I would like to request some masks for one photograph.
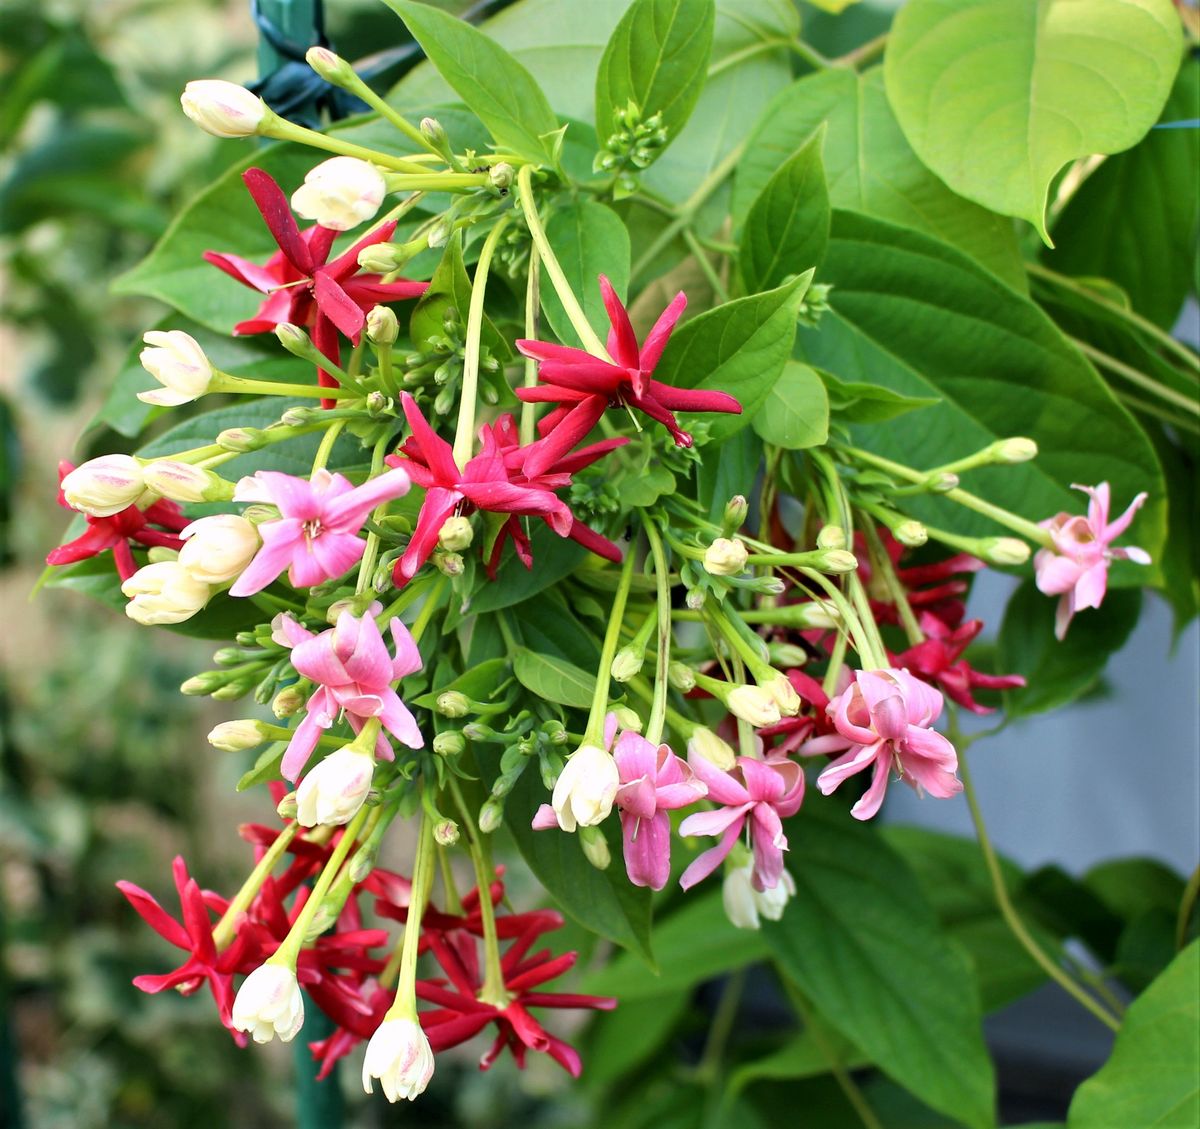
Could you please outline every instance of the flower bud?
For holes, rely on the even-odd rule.
[[[233,497],[233,484],[211,471],[186,463],[169,459],[157,459],[145,465],[143,472],[143,479],[146,490],[179,503],[196,503],[208,501],[226,501]]]
[[[429,228],[426,237],[427,246],[431,249],[440,248],[446,244],[451,233],[451,227],[444,221],[439,220]]]
[[[279,719],[290,717],[304,707],[306,698],[302,691],[298,687],[293,686],[282,689],[272,700],[271,706],[273,714]]]
[[[444,128],[437,119],[428,116],[421,119],[419,126],[420,132],[433,145],[440,146],[446,143],[448,139]]]
[[[223,751],[235,752],[254,748],[264,743],[267,738],[264,723],[251,719],[222,722],[209,732],[207,739],[213,747]]]
[[[328,48],[321,46],[314,46],[306,52],[305,59],[314,72],[331,84],[339,87],[355,80],[356,76],[350,63]]]
[[[463,557],[458,553],[438,552],[433,555],[433,563],[443,575],[452,578],[463,575],[465,569],[465,563]]]
[[[461,516],[451,516],[442,524],[439,535],[439,542],[442,548],[450,552],[460,552],[470,547],[473,539],[473,528],[469,519]]]
[[[1024,541],[1011,537],[981,538],[979,555],[990,564],[1001,566],[1014,566],[1023,564],[1029,559],[1031,552],[1030,546]]]
[[[830,524],[823,527],[817,534],[816,543],[818,549],[827,550],[840,550],[845,549],[847,542],[845,530],[839,525]]]
[[[226,674],[222,671],[208,671],[188,678],[180,686],[180,693],[189,696],[207,696],[225,683]]]
[[[306,774],[297,790],[298,822],[305,827],[345,824],[357,813],[366,799],[375,769],[375,759],[372,752],[364,752],[350,745],[342,748],[329,755]]]
[[[242,512],[242,517],[256,526],[265,522],[280,520],[280,513],[277,506],[266,504],[254,504],[246,507]]]
[[[690,692],[696,685],[695,672],[685,664],[673,660],[668,667],[668,680],[671,686],[682,693]]]
[[[1009,465],[1022,463],[1034,459],[1038,453],[1038,445],[1034,440],[1023,437],[1012,437],[996,441],[990,446],[991,454],[996,463]]]
[[[392,400],[379,390],[371,390],[365,398],[365,406],[369,416],[373,418],[379,418],[392,412],[394,405]]]
[[[492,834],[503,824],[503,806],[497,799],[489,798],[481,807],[478,819],[479,830],[485,834]]]
[[[743,495],[735,495],[726,505],[723,516],[723,528],[729,532],[733,532],[742,526],[746,520],[749,510],[748,500]]]
[[[384,175],[372,164],[354,157],[336,156],[317,165],[306,174],[304,184],[292,194],[291,203],[293,210],[302,217],[313,220],[322,226],[337,231],[351,230],[375,216],[388,191]]]
[[[748,551],[741,539],[716,538],[706,550],[703,559],[703,566],[708,573],[715,576],[733,576],[745,571],[748,559]]]
[[[207,603],[212,593],[208,583],[197,579],[177,561],[164,561],[143,566],[121,585],[121,592],[131,599],[124,610],[129,617],[144,625],[172,624],[182,622],[199,612]]]
[[[289,820],[295,820],[298,808],[296,792],[293,790],[284,795],[276,806],[277,815],[282,819]]]
[[[640,733],[644,725],[641,718],[634,710],[624,706],[614,706],[611,711],[615,716],[621,729]]]
[[[489,180],[492,186],[501,191],[505,191],[512,185],[515,175],[513,167],[504,161],[491,166],[489,170]]]
[[[614,758],[606,750],[585,743],[568,760],[555,785],[552,796],[552,803],[560,828],[571,833],[579,826],[595,826],[609,815],[620,782]]]
[[[697,725],[693,730],[688,743],[688,754],[697,753],[724,771],[732,770],[736,763],[736,755],[732,746],[709,728]]]
[[[791,682],[785,675],[778,673],[773,677],[759,682],[759,686],[770,694],[782,715],[787,716],[795,716],[799,713],[803,703]]]
[[[413,1100],[425,1091],[434,1072],[434,1058],[428,1038],[417,1021],[408,1018],[384,1019],[367,1043],[362,1072],[362,1080],[365,1093],[373,1093],[373,1079],[379,1079],[387,1100],[393,1103],[401,1099]]]
[[[449,718],[460,718],[466,716],[471,710],[471,702],[463,693],[456,691],[446,691],[438,695],[435,704],[435,708],[438,713]]]
[[[460,835],[458,824],[449,818],[443,818],[435,823],[433,830],[433,838],[438,845],[445,846],[451,846],[458,842]]]
[[[941,472],[931,477],[926,488],[933,493],[946,493],[958,487],[960,482],[959,476],[951,472]]]
[[[789,668],[803,666],[808,660],[808,653],[801,647],[792,643],[770,642],[768,646],[768,659],[773,665]]]
[[[313,348],[309,335],[299,326],[284,321],[275,325],[273,332],[280,344],[290,353],[303,359],[308,357]]]
[[[164,387],[138,393],[137,398],[145,403],[158,406],[175,406],[193,401],[209,392],[215,370],[197,341],[187,333],[177,330],[147,332],[142,339],[148,347],[141,351],[139,358],[141,366]]]
[[[364,272],[374,274],[387,274],[400,268],[406,260],[399,252],[399,245],[392,243],[379,243],[367,247],[361,250],[358,255],[358,265]]]
[[[759,930],[760,924],[751,881],[753,868],[751,864],[729,868],[725,874],[722,887],[722,902],[727,918],[735,928],[747,930]]]
[[[444,756],[459,756],[465,751],[466,743],[464,738],[460,732],[452,730],[437,734],[433,739],[432,748],[436,754]]]
[[[644,653],[643,649],[627,646],[620,649],[615,656],[611,665],[611,678],[620,683],[628,682],[639,674],[644,664]]]
[[[366,314],[366,331],[368,339],[374,344],[385,346],[394,344],[399,334],[398,320],[394,311],[385,305],[376,305]]]
[[[823,572],[834,574],[850,573],[856,570],[858,566],[858,562],[854,554],[846,550],[835,549],[822,552],[812,566]]]
[[[579,827],[579,839],[585,856],[590,864],[598,870],[606,870],[611,862],[611,853],[606,839],[602,831],[597,826]]]
[[[295,973],[291,968],[269,962],[252,971],[238,991],[232,1007],[232,1024],[234,1029],[249,1033],[257,1044],[269,1042],[276,1035],[284,1042],[290,1042],[301,1029],[304,1018],[304,1004]]]
[[[924,525],[918,521],[910,519],[898,522],[891,530],[894,537],[901,545],[911,548],[916,548],[925,544],[928,539],[928,534]]]
[[[688,609],[693,611],[697,611],[704,607],[706,599],[706,593],[704,589],[699,587],[688,589],[685,596],[685,604]]]
[[[211,585],[222,585],[239,577],[260,549],[260,538],[255,525],[237,514],[219,514],[199,519],[183,529],[179,535],[186,541],[179,553],[178,563],[196,580]]]
[[[740,685],[728,692],[726,696],[726,704],[730,711],[756,728],[776,724],[781,720],[782,715],[778,704],[770,691],[753,685]]]
[[[221,138],[242,138],[256,135],[267,121],[274,116],[262,99],[237,84],[220,80],[194,80],[188,83],[180,99],[181,105],[186,115],[208,133]]]
[[[141,464],[132,456],[121,454],[109,454],[87,461],[66,475],[61,484],[61,490],[68,504],[76,510],[98,517],[107,517],[126,509],[138,499],[144,491],[144,476]]]

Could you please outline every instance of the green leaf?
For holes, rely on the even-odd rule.
[[[527,690],[546,701],[577,708],[587,708],[591,703],[595,685],[595,676],[560,658],[535,652],[519,646],[512,653],[513,670],[518,680]]]
[[[598,68],[595,92],[595,122],[601,143],[622,127],[613,116],[631,102],[641,110],[641,121],[660,113],[668,144],[676,138],[692,112],[705,84],[712,45],[715,16],[713,0],[634,0],[612,34]]]
[[[556,207],[546,225],[547,235],[571,288],[579,299],[589,322],[603,340],[608,331],[609,323],[598,286],[598,275],[605,274],[620,297],[627,295],[630,266],[630,241],[628,231],[619,216],[604,204],[584,198],[576,198]],[[540,290],[541,304],[551,328],[561,342],[575,347],[582,344],[567,316],[555,290],[543,271]]]
[[[423,350],[431,337],[445,335],[444,316],[449,309],[456,310],[460,323],[466,324],[473,283],[464,266],[462,229],[457,229],[448,240],[441,259],[433,275],[428,288],[415,305],[410,320],[410,337],[413,348]],[[501,364],[507,363],[512,355],[508,343],[485,313],[481,330],[481,341]]]
[[[590,1027],[588,1044],[584,1056],[587,1065],[586,1084],[591,1087],[603,1087],[644,1066],[666,1040],[690,1004],[684,993],[672,993],[661,996],[630,1000],[622,995],[618,1009],[599,1017]]]
[[[384,0],[403,20],[434,66],[488,129],[499,146],[537,163],[552,163],[552,151],[546,136],[560,128],[558,120],[533,76],[493,39],[463,21],[433,7],[410,0]]]
[[[1096,682],[1111,656],[1122,648],[1137,623],[1141,607],[1141,593],[1134,590],[1109,591],[1101,608],[1082,611],[1073,618],[1065,640],[1059,642],[1054,635],[1055,610],[1058,598],[1044,596],[1031,581],[1025,581],[1009,600],[998,638],[1000,667],[1005,671],[1025,675],[1027,687],[1005,692],[1006,709],[1010,716],[1024,716],[1055,709],[1082,695]]]
[[[673,334],[656,369],[655,378],[678,387],[721,390],[737,398],[742,406],[742,415],[708,414],[712,438],[724,439],[747,425],[768,395],[789,357],[796,330],[796,314],[812,276],[811,270],[775,289],[725,303],[683,324]]]
[[[818,1036],[806,1028],[773,1053],[740,1066],[731,1073],[728,1084],[728,1094],[735,1095],[756,1081],[769,1080],[792,1080],[806,1078],[828,1073],[831,1069],[830,1055],[836,1056],[837,1064],[852,1070],[869,1064],[869,1059],[833,1030],[823,1030]]]
[[[720,457],[702,458],[695,473],[698,500],[708,499],[708,515],[710,521],[721,522],[726,504],[736,495],[751,496],[763,455],[763,443],[752,429],[744,429],[720,444]]]
[[[884,386],[860,382],[846,382],[819,368],[817,372],[826,388],[831,416],[848,423],[875,423],[888,421],[912,411],[939,403],[939,397],[913,397],[899,394]]]
[[[766,290],[811,267],[819,267],[825,253],[830,228],[830,205],[821,153],[826,133],[824,122],[810,139],[784,162],[765,185],[749,211],[742,233],[738,263],[747,290],[753,292]]]
[[[630,955],[619,955],[605,967],[585,977],[581,990],[589,993],[618,995],[623,1000],[636,1000],[683,993],[698,984],[732,970],[766,958],[769,951],[761,933],[736,929],[725,914],[720,890],[687,899],[683,906],[655,925],[655,942],[659,952],[671,954],[659,969],[650,969]]]
[[[828,128],[822,156],[832,207],[853,210],[934,235],[968,253],[1016,288],[1024,288],[1024,275],[1012,223],[953,192],[922,164],[907,142],[888,103],[880,67],[858,75],[853,70],[837,68],[806,76],[778,94],[760,117],[737,168],[731,205],[735,226],[743,224],[755,200],[777,169],[824,123]]]
[[[261,783],[281,779],[281,764],[287,745],[283,742],[277,742],[270,745],[259,754],[254,765],[238,780],[235,791],[242,792]]]
[[[1145,435],[1088,364],[1038,308],[959,251],[928,236],[864,216],[835,210],[831,242],[821,274],[834,286],[818,328],[798,334],[797,351],[801,358],[842,378],[880,384],[907,396],[940,396],[942,401],[895,427],[872,429],[863,436],[874,452],[921,469],[975,452],[998,438],[1023,434],[1038,442],[1040,457],[1028,464],[980,471],[967,479],[968,488],[992,502],[1036,522],[1062,511],[1080,512],[1082,495],[1070,489],[1071,483],[1109,481],[1118,509],[1144,489],[1151,494],[1129,537],[1157,559],[1165,537],[1164,487],[1158,461]],[[941,499],[913,501],[913,515],[935,526],[971,535],[1000,533],[995,524]],[[1142,584],[1154,578],[1150,570],[1131,565],[1110,575],[1114,584]]]
[[[982,1036],[979,997],[966,956],[944,937],[911,872],[872,829],[855,823],[829,805],[810,805],[788,825],[788,866],[798,889],[780,923],[763,923],[763,936],[781,966],[827,1022],[858,1047],[888,1075],[932,1108],[952,1114],[971,1127],[994,1125],[994,1075]]]
[[[555,534],[546,526],[540,522],[529,531],[533,556],[533,569],[527,569],[513,551],[508,550],[494,580],[490,581],[472,597],[468,611],[472,614],[480,614],[510,607],[541,593],[575,570],[587,552],[576,543]]]
[[[440,695],[449,691],[457,691],[477,701],[485,701],[493,700],[499,687],[505,680],[504,676],[510,662],[504,658],[495,658],[483,661],[447,683],[415,699],[412,704],[422,708],[432,709]]]
[[[823,445],[827,440],[830,411],[829,399],[823,379],[809,366],[789,360],[764,402],[753,417],[752,424],[755,431],[766,443],[793,450]]]
[[[1104,161],[1083,183],[1052,227],[1057,249],[1043,252],[1042,259],[1050,267],[1065,274],[1109,277],[1128,292],[1136,311],[1170,331],[1190,288],[1200,214],[1194,204],[1200,193],[1200,130],[1193,128],[1154,129],[1133,149]],[[1162,114],[1163,121],[1172,122],[1195,118],[1200,101],[1200,61],[1193,57],[1183,64]]]
[[[1091,868],[1084,877],[1084,884],[1095,893],[1110,910],[1128,921],[1147,911],[1159,908],[1178,910],[1184,891],[1185,881],[1170,868],[1158,860],[1147,858],[1122,858],[1099,864]]]
[[[1136,144],[1157,119],[1168,94],[1183,46],[1180,20],[1170,0],[1090,0],[1085,5],[1069,0],[912,0],[898,12],[890,34],[885,62],[886,91],[903,131],[919,157],[955,191],[995,211],[1028,219],[1049,244],[1044,218],[1050,183],[1067,162],[1096,153],[1115,153]]]
[[[1155,1129],[1180,1129],[1200,1123],[1200,1083],[1196,1065],[1200,1058],[1200,941],[1193,941],[1129,1008],[1125,1016],[1110,1058],[1098,1072],[1079,1087],[1071,1103],[1067,1121],[1068,1129]]]

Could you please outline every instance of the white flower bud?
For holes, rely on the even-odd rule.
[[[818,533],[816,541],[817,548],[825,550],[837,550],[844,549],[848,543],[845,531],[841,526],[831,524],[823,527]]]
[[[586,858],[593,867],[599,870],[606,870],[611,863],[611,854],[608,843],[602,831],[597,827],[586,827],[580,826],[578,833],[581,847]]]
[[[992,455],[996,462],[1003,464],[1017,464],[1032,460],[1037,456],[1039,450],[1037,444],[1034,440],[1023,437],[1012,437],[996,441],[991,447]]]
[[[916,548],[925,544],[929,538],[926,528],[921,522],[909,519],[898,523],[891,531],[896,540],[905,547]]]
[[[387,192],[386,182],[382,173],[371,163],[353,157],[337,156],[322,162],[306,174],[305,183],[292,194],[291,203],[293,210],[299,215],[332,230],[346,231],[358,226],[375,216]]]
[[[68,504],[76,510],[98,517],[111,516],[131,506],[145,490],[142,465],[132,456],[121,454],[110,454],[87,461],[72,471],[62,480],[61,489]]]
[[[375,768],[374,754],[346,746],[329,755],[306,774],[297,789],[297,820],[303,826],[340,825],[349,821],[363,805],[369,791]]]
[[[291,686],[283,689],[274,698],[271,705],[272,711],[276,718],[282,719],[292,716],[305,705],[305,696],[298,688]]]
[[[264,121],[273,114],[262,99],[237,84],[220,80],[195,80],[187,83],[180,100],[185,114],[205,131],[217,137],[228,138],[248,137],[257,134]]]
[[[834,574],[848,573],[856,570],[858,566],[857,558],[850,551],[834,549],[823,552],[823,559],[812,566],[824,572]]]
[[[620,729],[641,733],[643,726],[643,722],[640,716],[633,710],[625,706],[614,706],[611,711],[616,717]]]
[[[177,561],[163,561],[144,566],[121,585],[121,592],[131,600],[126,606],[126,614],[137,622],[146,625],[173,624],[189,619],[205,606],[212,594],[208,584],[197,579]]]
[[[668,667],[668,680],[671,686],[682,693],[690,692],[696,686],[696,679],[694,670],[685,664],[677,661],[672,661]]]
[[[715,576],[733,576],[745,571],[749,554],[745,545],[740,539],[716,538],[706,550],[703,559],[703,566],[708,573]]]
[[[264,743],[266,736],[263,723],[253,719],[244,719],[222,722],[209,732],[207,739],[213,747],[223,751],[235,752],[254,748]]]
[[[492,186],[500,190],[507,190],[514,181],[514,168],[506,162],[499,162],[488,169],[489,180]]]
[[[260,538],[256,527],[242,516],[234,514],[219,514],[199,519],[188,525],[179,535],[186,541],[180,551],[178,561],[196,580],[212,585],[220,585],[232,581],[242,573],[259,550]]]
[[[771,678],[759,683],[760,687],[768,692],[784,716],[796,716],[801,710],[803,702],[791,682],[785,675],[780,673]]]
[[[984,538],[980,543],[981,549],[980,554],[988,563],[1001,566],[1014,566],[1023,564],[1029,559],[1031,552],[1030,546],[1024,541],[1011,537]]]
[[[789,668],[800,667],[807,663],[809,655],[803,648],[795,644],[783,642],[773,642],[768,644],[768,659],[774,665]]]
[[[402,1018],[386,1020],[377,1028],[367,1045],[362,1072],[363,1087],[366,1093],[373,1093],[373,1079],[378,1079],[389,1102],[393,1103],[401,1099],[413,1100],[425,1090],[434,1072],[434,1057],[427,1037],[417,1021]]]
[[[460,835],[458,824],[449,818],[443,818],[434,825],[433,836],[436,843],[442,846],[451,846],[458,842]]]
[[[749,512],[749,503],[743,495],[735,495],[728,501],[723,514],[723,526],[728,531],[735,530],[741,527],[745,522]]]
[[[441,527],[439,535],[439,542],[442,548],[448,552],[457,553],[469,548],[473,539],[473,528],[469,519],[462,516],[452,516],[447,518]]]
[[[456,691],[445,691],[437,697],[435,705],[436,711],[446,717],[453,718],[460,718],[465,716],[470,712],[471,706],[470,701],[463,693]]]
[[[399,336],[398,320],[394,311],[384,305],[376,305],[366,314],[366,332],[369,340],[377,345],[393,345]]]
[[[367,273],[374,274],[387,274],[400,268],[405,260],[397,252],[397,245],[392,243],[380,243],[363,248],[358,255],[358,262],[360,269]]]
[[[492,834],[503,824],[503,805],[494,798],[489,798],[482,806],[479,813],[478,822],[479,830],[485,834]]]
[[[767,920],[776,921],[781,919],[786,908],[787,903],[796,893],[795,881],[789,871],[784,870],[775,887],[762,891],[752,888],[758,913]]]
[[[137,398],[146,403],[159,406],[174,406],[194,401],[208,392],[214,375],[214,369],[197,341],[181,330],[147,332],[142,339],[148,347],[141,351],[139,358],[141,366],[164,387],[138,393]]]
[[[751,883],[752,863],[741,866],[726,870],[722,888],[722,900],[725,913],[731,924],[740,929],[757,931],[760,927],[759,916]]]
[[[143,475],[145,489],[176,502],[187,503],[227,500],[232,497],[233,485],[211,471],[175,460],[159,459],[145,464]]]
[[[724,771],[732,770],[736,763],[736,754],[731,745],[709,728],[702,726],[695,726],[688,743],[689,756],[694,751]]]
[[[561,830],[572,832],[579,826],[594,826],[609,816],[620,781],[615,760],[608,752],[594,745],[582,745],[568,760],[555,785],[552,796],[552,804]]]
[[[233,1029],[249,1033],[256,1043],[265,1043],[277,1036],[284,1042],[290,1042],[301,1029],[304,1018],[303,1000],[295,973],[292,969],[268,962],[251,972],[237,993],[232,1008]]]
[[[460,731],[451,730],[437,734],[432,740],[432,748],[435,753],[442,756],[459,756],[465,751],[466,743]]]
[[[634,647],[627,646],[620,649],[615,656],[611,665],[611,677],[620,684],[628,682],[639,674],[644,664],[644,652]]]
[[[731,712],[756,728],[775,724],[781,720],[782,715],[778,704],[768,690],[752,685],[739,686],[728,692],[726,699],[726,703]]]
[[[350,63],[325,46],[314,46],[307,51],[305,58],[309,66],[321,77],[331,84],[340,86],[354,79],[355,75]]]

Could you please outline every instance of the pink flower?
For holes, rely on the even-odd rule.
[[[264,589],[286,569],[292,586],[305,588],[342,575],[362,558],[366,543],[357,535],[369,512],[383,502],[405,495],[411,486],[409,476],[402,468],[385,472],[356,488],[343,476],[320,468],[309,481],[279,472],[263,471],[239,481],[235,489],[235,501],[271,503],[278,507],[282,518],[257,525],[264,545],[229,591],[232,596],[250,596]]]
[[[799,765],[787,759],[759,760],[742,755],[731,772],[722,771],[700,754],[689,749],[688,763],[701,783],[707,786],[709,798],[722,806],[719,810],[695,813],[684,820],[679,829],[681,835],[721,835],[720,842],[697,857],[681,875],[680,884],[686,890],[712,873],[732,849],[747,822],[754,858],[753,887],[759,890],[773,889],[780,881],[784,868],[783,853],[788,847],[781,820],[794,814],[800,807],[804,793],[804,777]]]
[[[1150,564],[1150,556],[1137,547],[1113,548],[1111,543],[1124,532],[1148,496],[1143,492],[1137,495],[1123,514],[1113,522],[1109,523],[1110,487],[1106,481],[1095,487],[1076,485],[1072,487],[1088,494],[1090,499],[1087,517],[1062,512],[1039,524],[1050,533],[1054,549],[1041,549],[1034,558],[1037,588],[1045,595],[1060,595],[1056,616],[1055,635],[1061,641],[1064,637],[1076,611],[1099,607],[1106,593],[1108,566],[1113,559],[1128,559],[1140,564]]]
[[[396,649],[395,659],[389,653],[374,617],[382,609],[375,603],[361,619],[344,610],[334,627],[315,636],[287,614],[276,618],[274,638],[292,649],[292,664],[299,674],[320,685],[306,704],[306,715],[296,728],[282,761],[282,775],[294,782],[318,743],[322,730],[329,728],[343,709],[354,732],[359,732],[368,718],[379,717],[383,728],[408,748],[423,748],[424,740],[411,713],[390,684],[417,671],[422,665],[419,650],[399,618],[390,622]],[[376,747],[376,755],[389,760],[395,758],[390,743],[381,731]]]
[[[615,804],[620,810],[626,869],[631,883],[660,891],[666,884],[670,869],[670,811],[696,802],[707,794],[707,787],[696,779],[691,769],[664,744],[656,746],[638,733],[626,729],[618,739],[614,755],[621,783],[616,793]]]
[[[956,776],[957,754],[949,740],[931,728],[944,706],[941,693],[901,668],[856,672],[854,682],[828,704],[827,713],[833,720],[836,733],[808,740],[799,751],[806,756],[847,750],[823,770],[816,783],[823,795],[829,795],[847,778],[873,766],[872,784],[850,811],[854,817],[864,821],[877,814],[886,792],[889,771],[894,767],[901,778],[920,793],[922,789],[939,798],[949,798],[963,789]]]

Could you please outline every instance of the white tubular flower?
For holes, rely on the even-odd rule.
[[[759,891],[752,885],[753,863],[748,863],[742,866],[731,868],[726,872],[722,892],[723,905],[728,919],[737,928],[755,930],[760,929],[760,917],[774,922],[780,920],[788,902],[796,892],[795,883],[790,873],[785,870],[776,886],[769,890]]]
[[[346,156],[338,156],[325,161],[308,172],[304,184],[293,193],[291,200],[293,210],[302,217],[313,220],[324,227],[339,231],[351,230],[375,216],[387,192],[386,182],[382,173],[369,162]]]
[[[372,753],[365,752],[346,746],[328,756],[305,775],[296,792],[298,822],[305,827],[346,824],[358,811],[367,797],[375,769],[375,759]]]
[[[142,366],[164,387],[138,393],[138,398],[145,403],[160,406],[175,406],[193,401],[208,393],[214,373],[213,367],[197,341],[181,330],[147,332],[142,338],[148,347],[142,350],[139,359]]]
[[[180,536],[186,541],[179,553],[178,562],[195,579],[209,585],[220,585],[230,582],[241,574],[256,554],[260,546],[260,537],[254,524],[237,514],[219,514],[199,519],[183,529]]]
[[[267,1043],[277,1036],[284,1042],[290,1042],[301,1029],[304,1018],[303,1000],[295,973],[292,969],[268,962],[253,971],[244,981],[235,998],[232,1010],[232,1023],[236,1030],[249,1033],[256,1043]]]
[[[732,746],[709,728],[702,726],[695,726],[688,743],[689,754],[694,751],[724,771],[731,771],[736,763],[736,755]]]
[[[593,745],[582,745],[568,760],[555,785],[552,796],[552,805],[561,829],[571,833],[579,826],[587,827],[597,825],[609,816],[620,781],[615,759],[603,749]]]
[[[68,504],[76,510],[98,517],[111,516],[131,506],[145,490],[142,465],[132,456],[121,454],[111,454],[87,461],[65,476],[60,486]]]
[[[376,1030],[367,1045],[363,1066],[362,1077],[364,1092],[373,1094],[373,1079],[378,1079],[389,1102],[394,1103],[401,1099],[413,1100],[424,1092],[434,1072],[434,1057],[427,1037],[416,1020],[402,1018],[383,1021]]]
[[[125,610],[130,618],[144,625],[174,624],[184,621],[203,609],[213,592],[208,584],[196,578],[176,560],[154,563],[144,566],[121,585],[121,592],[131,599]]]
[[[222,80],[195,80],[188,83],[180,99],[181,105],[186,115],[208,133],[221,138],[240,138],[256,135],[271,112],[263,100],[242,86]]]
[[[751,886],[758,912],[762,917],[772,921],[781,920],[789,900],[796,894],[795,882],[790,872],[785,869],[776,885],[772,888],[760,891]]]
[[[746,545],[739,539],[717,538],[706,549],[703,560],[703,566],[710,575],[719,576],[731,576],[740,574],[746,570],[749,555]]]
[[[776,724],[781,720],[782,716],[779,706],[771,692],[758,686],[744,685],[735,688],[727,694],[726,703],[730,711],[756,728]]]

